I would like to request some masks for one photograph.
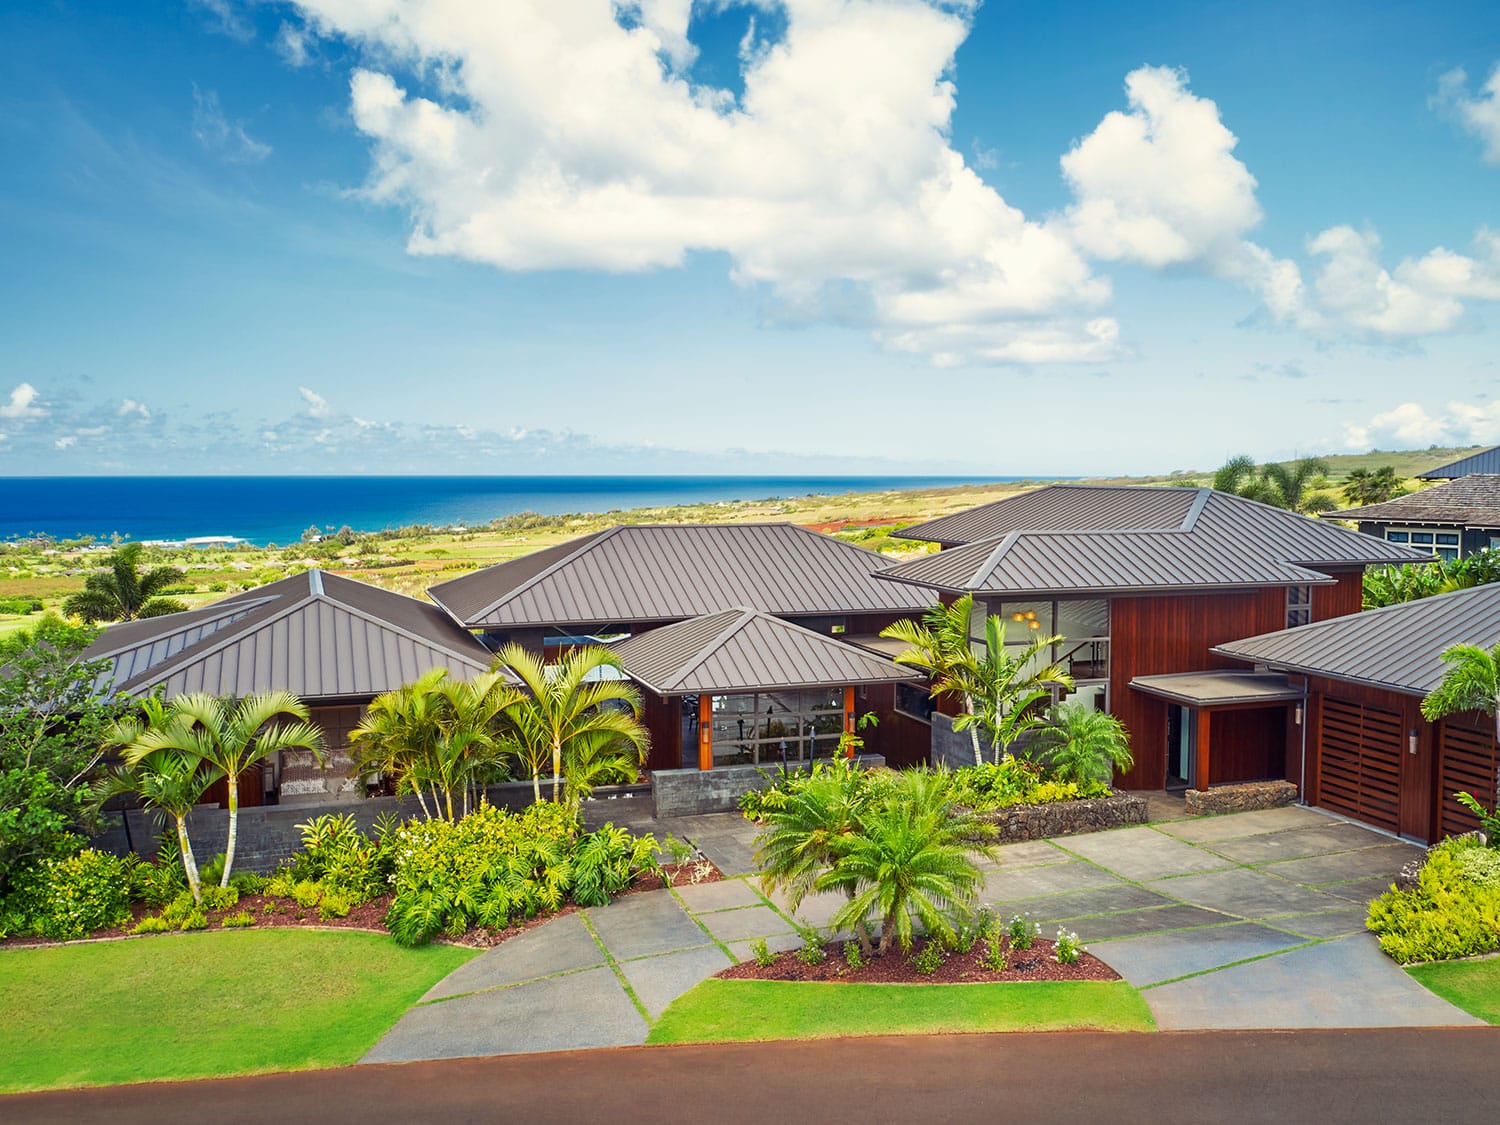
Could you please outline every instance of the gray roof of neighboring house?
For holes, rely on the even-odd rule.
[[[1466,527],[1500,528],[1500,471],[1488,474],[1474,473],[1378,504],[1324,513],[1329,518],[1385,523],[1390,522],[1451,525]]]
[[[791,523],[766,524],[622,525],[432,586],[428,594],[467,627],[590,626],[608,622],[678,621],[744,604],[781,616],[878,612],[906,613],[924,609],[928,598],[873,577],[887,562],[876,553]]]
[[[1458,591],[1227,643],[1214,647],[1213,652],[1279,670],[1307,673],[1384,688],[1408,694],[1426,694],[1438,685],[1446,668],[1440,654],[1457,643],[1472,643],[1488,649],[1500,641],[1500,583]]]
[[[1422,479],[1456,479],[1471,474],[1500,474],[1500,445],[1464,457],[1419,475]]]
[[[986,514],[944,527],[925,525],[942,535],[956,535],[958,527],[994,535],[906,562],[882,572],[881,577],[947,591],[1026,596],[1174,591],[1328,584],[1326,570],[1370,564],[1428,561],[1428,554],[1277,508],[1208,489],[1055,485],[944,519]]]
[[[739,607],[654,629],[610,646],[630,676],[658,695],[752,691],[919,681],[920,674],[843,642],[753,609]]]
[[[99,687],[141,696],[160,686],[168,697],[195,692],[231,697],[273,690],[287,690],[304,699],[369,696],[398,687],[437,667],[466,679],[490,667],[490,652],[438,608],[406,596],[314,569],[194,610],[116,625],[106,630],[86,651],[85,659],[111,659],[113,669]]]

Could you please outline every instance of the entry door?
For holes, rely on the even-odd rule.
[[[1169,703],[1167,721],[1167,788],[1183,785],[1195,787],[1196,745],[1196,725],[1194,712],[1179,705]]]

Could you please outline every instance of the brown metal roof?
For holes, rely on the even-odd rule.
[[[917,681],[919,674],[835,639],[750,608],[740,607],[651,630],[611,646],[629,675],[658,695],[734,692]]]
[[[1205,708],[1259,703],[1272,704],[1302,700],[1305,694],[1303,688],[1293,685],[1285,674],[1229,670],[1211,670],[1198,672],[1160,674],[1135,677],[1131,682],[1132,687],[1143,692],[1193,707]]]
[[[1471,474],[1500,474],[1500,446],[1489,448],[1459,459],[1419,475],[1425,479],[1456,479]]]
[[[314,569],[202,608],[108,628],[85,652],[86,659],[110,658],[114,668],[102,687],[140,696],[161,686],[167,697],[200,691],[219,696],[242,696],[256,691],[287,690],[304,699],[369,696],[401,686],[433,668],[447,668],[452,676],[466,679],[489,668],[491,657],[482,644],[437,608],[408,597]]]
[[[1097,486],[1058,484],[1044,487],[902,529],[895,537],[933,542],[947,546],[999,538],[1016,531],[1123,530],[1175,529],[1181,526],[1195,503],[1197,490],[1189,488],[1120,486]]]
[[[1113,488],[1101,491],[1085,486],[1048,486],[1048,529],[1016,528],[1001,536],[946,549],[884,570],[880,577],[949,591],[1034,596],[1243,588],[1328,584],[1327,571],[1370,564],[1426,561],[1429,555],[1281,509],[1207,489]],[[1118,524],[1133,510],[1143,524],[1176,513],[1179,521],[1171,527],[1095,528],[1088,521],[1100,518],[1099,491],[1109,492],[1109,510]],[[1076,502],[1076,527],[1060,531],[1070,502]],[[1134,491],[1144,494],[1136,507],[1124,494]],[[1162,506],[1166,495],[1174,499],[1170,512]]]
[[[1365,522],[1393,522],[1448,525],[1464,527],[1500,528],[1500,472],[1490,474],[1474,473],[1375,505],[1324,513],[1327,518]]]
[[[466,626],[591,626],[611,622],[677,621],[745,604],[781,616],[875,612],[907,613],[925,608],[927,597],[873,577],[886,563],[878,554],[792,523],[701,525],[624,525],[548,549],[544,560],[531,556],[497,565],[434,586],[428,594]]]
[[[1471,643],[1489,649],[1500,639],[1500,583],[1462,590],[1215,646],[1215,653],[1280,670],[1313,674],[1386,688],[1409,694],[1425,694],[1438,685],[1446,668],[1440,654],[1457,643]]]

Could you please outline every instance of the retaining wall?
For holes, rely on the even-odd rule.
[[[752,790],[768,788],[777,779],[782,767],[743,765],[716,767],[710,770],[689,769],[657,770],[651,773],[656,814],[660,818],[737,810],[740,796]],[[879,755],[861,755],[857,760],[864,768],[883,767],[886,759]],[[805,772],[809,766],[790,767],[790,772]]]
[[[1094,832],[1147,822],[1147,800],[1139,795],[1117,793],[1109,797],[1015,807],[982,814],[983,818],[996,826],[999,840],[1006,843]]]
[[[1186,794],[1186,812],[1190,815],[1206,815],[1259,810],[1289,806],[1297,802],[1298,796],[1297,785],[1284,780],[1216,785],[1207,790],[1187,789]]]

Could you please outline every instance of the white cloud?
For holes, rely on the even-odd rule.
[[[192,6],[202,9],[210,18],[210,23],[214,30],[242,42],[247,42],[254,38],[255,34],[254,26],[247,13],[239,9],[236,0],[190,0]]]
[[[204,150],[230,163],[257,163],[268,157],[273,151],[272,147],[249,136],[242,123],[229,121],[222,109],[217,92],[210,90],[205,92],[194,83],[193,90],[194,108],[192,120],[192,132]]]
[[[73,435],[68,435],[57,438],[54,442],[54,448],[60,451],[68,449],[76,445],[78,438]]]
[[[1474,97],[1468,93],[1468,76],[1462,68],[1454,69],[1441,76],[1436,94],[1429,100],[1433,107],[1451,114],[1464,129],[1479,139],[1484,147],[1484,160],[1493,163],[1500,163],[1500,63],[1497,63],[1485,84]]]
[[[299,387],[298,391],[300,395],[307,404],[307,414],[311,417],[317,419],[326,419],[333,416],[333,410],[325,398],[316,392],[306,387]]]
[[[0,418],[9,419],[31,419],[44,417],[47,413],[46,407],[38,405],[39,393],[35,387],[27,382],[22,382],[11,390],[8,402],[0,405]]]
[[[1500,400],[1492,402],[1476,403],[1452,401],[1433,414],[1420,404],[1409,401],[1377,415],[1364,423],[1351,423],[1345,427],[1346,445],[1352,449],[1387,448],[1419,448],[1435,445],[1465,446],[1500,442]]]
[[[1063,228],[1029,219],[986,185],[952,146],[948,132],[957,93],[951,77],[954,54],[969,32],[970,7],[933,0],[787,0],[785,34],[771,42],[749,27],[741,47],[742,95],[694,82],[680,70],[690,57],[687,0],[636,0],[620,9],[583,0],[537,0],[485,6],[426,0],[400,6],[307,0],[301,6],[311,28],[355,40],[389,67],[392,57],[423,71],[440,66],[453,95],[441,101],[404,90],[392,73],[360,68],[351,78],[351,116],[374,147],[367,197],[405,208],[412,220],[411,252],[459,256],[512,270],[573,268],[636,271],[679,266],[694,250],[725,253],[738,282],[766,286],[775,302],[802,315],[848,316],[885,338],[911,342],[937,327],[961,327],[977,358],[1006,351],[1006,341],[1037,331],[1095,352],[1102,338],[1081,330],[1110,293]]]
[[[293,67],[303,67],[312,61],[312,37],[305,28],[283,21],[280,25],[274,43],[274,47],[283,60]]]
[[[127,397],[122,402],[116,413],[118,417],[136,417],[143,421],[151,419],[151,410],[143,403]]]

